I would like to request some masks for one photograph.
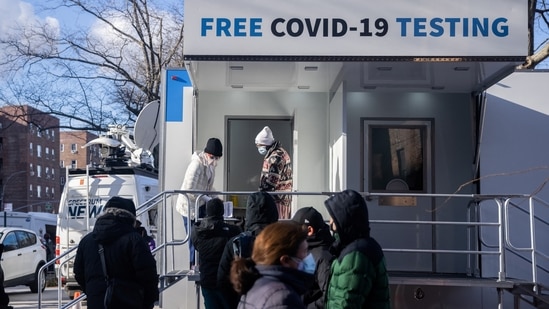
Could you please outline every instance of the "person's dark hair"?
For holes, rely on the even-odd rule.
[[[280,265],[280,258],[285,255],[292,256],[296,256],[300,246],[307,238],[307,232],[302,228],[301,224],[291,221],[278,221],[267,226],[259,233],[254,242],[251,259],[237,259],[232,263],[231,270],[231,282],[235,290],[240,294],[246,294],[260,276],[254,265]]]
[[[255,267],[256,264],[254,262],[251,258],[241,258],[237,257],[232,263],[231,267],[230,278],[231,283],[235,291],[240,295],[247,293],[251,288],[256,280],[261,276]]]

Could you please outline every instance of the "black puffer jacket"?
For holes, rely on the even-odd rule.
[[[203,287],[215,289],[217,285],[217,274],[218,268],[225,246],[229,239],[239,234],[241,231],[239,227],[225,223],[222,217],[207,217],[202,220],[194,224],[191,233],[191,239],[195,247],[199,254],[200,285]]]
[[[87,235],[80,241],[74,265],[75,278],[87,296],[87,309],[104,309],[103,301],[106,288],[106,284],[100,259],[98,243],[103,244],[106,263],[109,276],[115,278],[122,278],[140,283],[145,291],[143,309],[154,308],[154,302],[159,299],[158,278],[156,262],[143,238],[133,228],[133,218],[106,213],[98,218],[92,232]]]
[[[313,257],[316,263],[316,267],[314,277],[316,278],[312,288],[304,294],[304,302],[309,309],[320,309],[325,308],[325,301],[324,296],[327,291],[331,273],[331,263],[335,257],[330,251],[330,247],[334,241],[328,225],[326,223],[315,235],[308,237],[307,241],[309,250]]]
[[[274,198],[266,192],[261,191],[252,193],[248,198],[246,211],[245,232],[249,232],[254,237],[258,234],[268,225],[278,221],[278,210]],[[226,245],[219,266],[217,276],[217,285],[222,293],[229,308],[236,308],[239,301],[239,296],[234,290],[230,281],[230,275],[231,265],[234,257],[233,241],[238,235],[229,240]],[[243,254],[242,258],[251,256],[251,251]]]

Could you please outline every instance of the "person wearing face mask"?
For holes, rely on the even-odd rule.
[[[314,260],[308,251],[307,236],[306,232],[301,225],[291,221],[278,221],[267,226],[259,234],[255,240],[251,258],[238,258],[232,263],[231,272],[231,282],[234,288],[241,296],[238,308],[242,309],[267,308],[283,308],[306,309],[302,296],[308,289],[313,281]]]
[[[307,231],[307,242],[313,261],[316,266],[314,269],[315,281],[311,289],[304,294],[304,301],[308,309],[321,309],[325,308],[325,295],[327,290],[331,272],[331,265],[334,257],[329,250],[330,246],[333,244],[334,240],[329,227],[324,220],[321,214],[314,207],[305,207],[298,210],[291,219],[302,225],[303,229]]]
[[[292,191],[293,183],[292,162],[289,154],[281,145],[280,141],[276,141],[270,128],[266,125],[258,134],[255,139],[255,143],[258,150],[259,154],[264,156],[263,164],[259,181],[259,191]],[[291,211],[291,195],[278,195],[273,195],[276,202],[280,219],[290,219]]]
[[[326,308],[330,309],[339,308],[357,308],[390,309],[390,291],[386,263],[382,248],[376,240],[370,236],[369,217],[366,203],[362,195],[352,190],[346,190],[332,196],[325,201],[325,205],[330,215],[330,228],[334,231],[335,241],[331,248],[332,252],[338,257],[332,262],[331,275],[326,297]]]
[[[192,154],[191,161],[187,167],[183,181],[180,190],[216,191],[213,185],[215,177],[215,169],[219,160],[222,156],[222,145],[220,140],[216,138],[209,138],[203,151],[197,151]],[[176,210],[182,215],[186,233],[189,233],[189,228],[195,221],[195,207],[197,199],[200,194],[187,194],[187,196],[179,194],[176,204]],[[204,217],[205,213],[205,202],[217,196],[202,196],[199,201],[199,217]],[[190,260],[190,269],[193,269],[195,264],[195,249],[191,240],[189,240]]]

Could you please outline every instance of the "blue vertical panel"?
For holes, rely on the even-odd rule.
[[[191,82],[188,73],[185,69],[169,69],[165,71],[166,73],[166,118],[166,122],[183,122],[183,107],[185,103],[183,96],[183,87],[192,87]]]

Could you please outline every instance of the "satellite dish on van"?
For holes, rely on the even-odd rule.
[[[141,148],[152,151],[152,150],[159,142],[159,135],[158,131],[159,121],[160,103],[158,99],[149,103],[144,107],[138,116],[135,123],[134,130],[134,140],[136,145]]]
[[[121,145],[120,141],[106,137],[100,137],[93,140],[82,146],[81,147],[81,148],[85,148],[91,145],[98,144],[105,145],[109,147],[117,147]]]

